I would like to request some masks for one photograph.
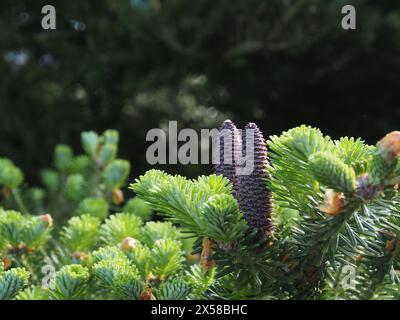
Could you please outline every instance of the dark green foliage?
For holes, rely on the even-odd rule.
[[[0,70],[1,113],[0,124],[0,153],[12,159],[23,168],[30,181],[41,168],[48,165],[48,157],[56,142],[78,146],[78,133],[89,128],[99,131],[111,126],[121,131],[122,157],[139,162],[135,169],[135,176],[148,167],[144,161],[145,133],[149,128],[159,127],[163,119],[178,119],[182,126],[200,128],[218,125],[227,111],[240,126],[255,119],[265,134],[275,133],[304,122],[312,123],[333,135],[360,135],[371,141],[378,139],[384,132],[395,128],[399,113],[395,107],[399,99],[397,87],[399,71],[399,2],[387,0],[374,1],[362,0],[344,1],[308,0],[296,1],[224,0],[220,1],[200,0],[195,3],[185,0],[153,1],[147,10],[138,9],[128,0],[106,0],[70,2],[57,0],[57,31],[48,33],[40,28],[42,6],[49,3],[43,0],[3,0],[0,4],[1,23]],[[357,9],[357,32],[345,31],[340,29],[341,6],[352,3]],[[180,167],[193,175],[193,171]]]
[[[187,299],[195,286],[203,289],[193,290],[192,298],[200,296],[212,283],[212,274],[208,283],[190,273],[185,259],[191,251],[191,245],[178,229],[169,222],[149,221],[153,213],[152,208],[140,198],[133,198],[125,203],[122,190],[130,170],[130,163],[125,160],[116,159],[114,151],[111,157],[101,153],[105,147],[113,145],[116,152],[119,136],[117,131],[107,129],[101,136],[91,131],[82,133],[83,148],[88,154],[75,156],[70,146],[58,145],[54,153],[55,170],[47,168],[42,175],[45,189],[27,188],[21,184],[20,170],[9,159],[1,159],[3,178],[0,183],[3,188],[2,205],[7,208],[19,208],[27,212],[32,207],[40,213],[47,209],[55,210],[55,222],[50,214],[34,215],[0,208],[0,298],[25,300],[38,299],[146,299],[155,298],[155,292],[158,299]],[[216,181],[212,180],[210,192],[218,187]],[[202,177],[202,185],[207,185],[208,178]]]
[[[109,208],[108,202],[101,198],[86,198],[81,202],[80,202],[76,210],[75,211],[75,215],[79,216],[84,214],[88,214],[92,216],[97,217],[100,219],[104,219],[107,217]]]
[[[157,291],[156,295],[158,299],[167,300],[183,300],[189,296],[191,290],[189,286],[183,280],[179,279],[175,279],[168,282],[164,282]]]
[[[101,237],[105,244],[110,245],[115,245],[121,243],[126,237],[138,238],[141,232],[142,222],[140,218],[134,214],[126,213],[118,213],[111,216],[106,220],[101,229],[100,233]]]
[[[316,180],[320,182],[324,185],[330,188],[337,189],[335,190],[341,192],[343,191],[349,193],[355,190],[356,186],[356,178],[355,173],[353,168],[347,165],[343,162],[337,157],[333,154],[326,152],[320,152],[312,155],[309,159],[310,169]]]
[[[20,290],[27,286],[29,277],[29,273],[25,269],[19,268],[15,268],[4,272],[2,263],[0,263],[0,300],[8,300],[14,298]]]
[[[143,220],[147,220],[150,219],[153,213],[152,209],[141,199],[136,197],[131,199],[125,204],[125,205],[123,209],[124,212],[133,213],[138,216],[142,218]]]
[[[114,130],[105,130],[101,136],[92,131],[81,133],[83,148],[88,154],[75,154],[69,145],[56,145],[53,156],[53,162],[55,169],[45,169],[41,171],[41,177],[43,188],[27,188],[23,183],[23,173],[9,159],[0,158],[0,183],[3,187],[3,204],[8,207],[19,210],[23,213],[42,213],[46,210],[51,213],[57,222],[64,222],[73,213],[78,216],[86,214],[90,214],[104,220],[111,211],[122,210],[125,201],[122,189],[125,185],[130,171],[130,165],[128,161],[116,158],[118,149],[119,133]],[[143,204],[141,210],[145,214],[149,209]],[[111,145],[113,150],[112,156],[106,154]]]
[[[83,295],[86,288],[85,285],[89,278],[89,274],[88,269],[80,265],[67,265],[57,272],[56,277],[54,281],[54,289],[50,290],[50,294],[53,298],[61,300],[69,300],[82,298],[82,294]]]
[[[214,238],[224,242],[228,242],[244,232],[246,228],[237,204],[234,198],[229,194],[232,190],[228,183],[227,179],[214,175],[207,177],[202,176],[196,180],[188,180],[180,176],[170,176],[160,171],[154,170],[150,170],[145,175],[140,177],[135,184],[131,186],[136,193],[151,204],[154,208],[164,214],[174,222],[178,222],[188,231],[194,234],[200,235],[205,237],[211,234]]]
[[[95,247],[98,242],[99,238],[101,220],[96,217],[89,215],[82,215],[81,217],[77,217],[71,218],[66,226],[62,229],[61,234],[61,240],[64,245],[71,253],[76,252],[87,252]]]

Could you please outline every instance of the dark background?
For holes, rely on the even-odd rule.
[[[329,1],[325,0],[168,0],[86,0],[45,1],[1,0],[0,5],[0,155],[10,158],[23,169],[30,181],[36,182],[39,169],[50,165],[54,146],[58,143],[70,143],[81,152],[79,135],[82,130],[118,129],[121,134],[120,156],[132,160],[132,178],[149,168],[145,161],[146,133],[151,128],[165,126],[168,120],[178,120],[179,127],[204,128],[216,127],[224,118],[231,118],[240,126],[252,120],[263,129],[265,137],[304,123],[320,127],[323,132],[335,138],[346,135],[363,137],[368,143],[373,143],[388,131],[400,128],[400,1],[378,0]],[[41,7],[47,4],[55,5],[57,12],[57,30],[41,30]],[[350,3],[357,8],[357,30],[342,30],[341,25],[341,7]],[[186,167],[174,166],[160,168],[189,175],[209,173],[211,168],[203,165]]]

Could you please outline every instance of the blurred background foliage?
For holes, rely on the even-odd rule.
[[[132,160],[131,179],[149,168],[145,158],[147,130],[166,126],[168,120],[178,120],[179,127],[206,128],[216,127],[224,118],[231,118],[240,125],[249,121],[257,122],[267,136],[303,123],[314,125],[336,138],[343,135],[361,136],[372,144],[385,133],[399,127],[400,107],[400,5],[399,1],[381,0],[328,1],[324,0],[164,0],[91,0],[81,1],[1,0],[0,5],[0,155],[10,158],[24,170],[30,181],[37,181],[39,169],[50,165],[53,147],[58,143],[66,143],[79,148],[80,132],[84,130],[102,131],[107,128],[119,129],[121,157]],[[351,3],[357,8],[357,31],[346,31],[341,28],[341,7]],[[41,30],[41,7],[47,4],[55,5],[57,12],[57,30]],[[210,171],[208,166],[159,166],[163,169],[191,175]]]

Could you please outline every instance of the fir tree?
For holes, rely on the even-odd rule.
[[[0,299],[139,299],[143,300],[184,299],[399,299],[400,199],[398,189],[400,170],[400,133],[391,132],[372,147],[361,140],[345,137],[335,141],[315,128],[302,126],[269,138],[267,143],[255,124],[247,124],[241,136],[242,142],[235,138],[243,155],[254,160],[254,170],[248,175],[238,175],[237,169],[242,163],[221,164],[216,168],[217,174],[190,179],[158,170],[150,170],[129,185],[137,195],[128,201],[125,187],[131,164],[116,157],[118,133],[110,129],[101,135],[91,132],[82,133],[83,155],[75,155],[70,147],[63,145],[55,147],[54,168],[43,172],[43,189],[27,187],[21,170],[8,159],[1,159],[0,178],[2,193],[0,216]],[[254,154],[250,154],[245,142],[249,132],[254,133]],[[222,128],[228,128],[228,133],[237,132],[232,122],[225,122]],[[159,215],[156,221],[151,221],[154,211]],[[352,271],[349,282],[348,270]]]

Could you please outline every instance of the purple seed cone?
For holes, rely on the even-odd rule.
[[[272,228],[271,215],[271,194],[266,185],[266,181],[268,177],[266,170],[269,163],[267,153],[267,147],[262,133],[254,123],[248,123],[242,133],[242,151],[243,159],[247,159],[254,162],[254,166],[253,170],[246,174],[237,176],[238,184],[238,188],[237,199],[241,210],[250,228],[256,229],[264,234],[270,233]],[[254,148],[250,148],[246,151],[246,138],[250,139],[254,136]]]
[[[236,170],[235,155],[241,152],[241,141],[240,132],[231,120],[225,120],[222,125],[219,129],[220,134],[219,138],[220,142],[219,147],[220,147],[219,154],[219,163],[215,163],[215,171],[217,175],[222,175],[231,181],[233,188],[233,195],[235,196],[237,192],[238,188],[236,174]],[[230,152],[224,152],[225,148],[230,148]]]

